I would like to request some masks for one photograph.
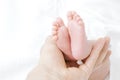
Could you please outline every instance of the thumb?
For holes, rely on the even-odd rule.
[[[40,59],[41,63],[42,63],[48,66],[55,67],[66,67],[65,61],[62,53],[58,48],[56,44],[55,40],[53,40],[52,36],[49,36],[46,40],[44,44],[41,49]]]
[[[92,71],[95,66],[96,62],[97,61],[99,56],[100,56],[101,51],[103,48],[105,43],[105,39],[103,38],[99,38],[101,39],[98,39],[94,45],[90,55],[87,59],[85,63],[86,64],[84,64],[81,66],[79,67],[83,69],[90,74],[91,74]]]

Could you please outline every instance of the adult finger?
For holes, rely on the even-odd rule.
[[[85,64],[84,64],[81,66],[79,67],[81,68],[85,69],[84,70],[90,74],[91,74],[92,71],[95,65],[101,51],[105,43],[105,39],[101,38],[102,39],[97,40],[93,47],[93,48],[90,55],[86,61]]]
[[[109,46],[110,40],[110,38],[108,37],[105,38],[105,43],[103,48],[101,52],[100,51],[100,55],[96,63],[96,65],[98,65],[102,63],[107,54]]]
[[[107,54],[104,59],[103,62],[107,62],[105,61],[110,60],[110,56],[112,52],[110,51],[112,50],[108,50],[107,53]]]
[[[54,41],[52,38],[52,36],[49,36],[46,40],[41,50],[40,60],[42,64],[49,65],[47,66],[60,67],[66,67],[65,61],[62,53],[58,48],[56,45],[55,39]]]

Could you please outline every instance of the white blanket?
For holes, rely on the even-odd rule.
[[[111,37],[112,52],[111,61],[111,69],[110,80],[120,80],[119,73],[120,75],[120,62],[119,64],[120,57],[120,53],[119,55],[120,49],[120,1],[118,0],[0,0],[0,80],[25,80],[27,75],[34,67],[37,63],[39,58],[39,51],[41,46],[44,41],[45,37],[50,34],[52,25],[51,24],[54,19],[58,16],[62,17],[65,21],[65,23],[67,23],[66,16],[67,11],[72,10],[74,10],[78,12],[83,19],[85,23],[87,35],[89,39],[94,39],[107,35]]]

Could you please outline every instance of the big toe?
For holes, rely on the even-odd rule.
[[[74,16],[76,13],[75,11],[69,11],[67,14],[67,19],[69,20],[73,20]]]

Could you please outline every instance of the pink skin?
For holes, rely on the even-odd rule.
[[[91,45],[93,44],[92,42],[87,40],[84,28],[84,25],[82,19],[74,12],[69,12],[68,15],[68,22],[69,20],[68,25],[70,27],[66,28],[65,26],[62,19],[61,18],[57,18],[57,19],[53,24],[53,28],[52,32],[53,36],[53,39],[56,40],[57,45],[61,50],[64,54],[65,55],[65,59],[70,60],[80,60],[86,58],[89,54],[91,49]],[[104,80],[107,75],[108,75],[110,66],[109,63],[109,58],[110,54],[109,53],[103,62],[100,61],[104,59],[100,58],[97,63],[97,64],[101,64],[99,66],[95,66],[95,68],[91,75],[89,79],[92,80],[98,80],[98,76],[99,78],[99,80]],[[77,51],[76,47],[76,46],[79,47]],[[104,56],[104,55],[105,54],[101,55]],[[76,49],[76,52],[73,51],[75,51]],[[86,54],[83,54],[84,53]]]
[[[57,18],[57,19],[53,24],[53,30],[52,35],[53,33],[53,39],[57,41],[56,42],[58,46],[64,54],[65,55],[65,59],[70,60],[77,60],[75,59],[80,60],[85,58],[89,55],[91,48],[91,44],[93,44],[90,40],[88,43],[88,41],[85,34],[84,25],[82,19],[74,12],[69,12],[68,15],[68,27],[69,25],[68,30],[65,26],[61,18]],[[104,80],[107,75],[108,75],[110,67],[109,60],[110,52],[108,52],[108,55],[106,57],[104,56],[106,53],[106,51],[104,51],[105,53],[103,53],[101,54],[101,58],[99,58],[96,65],[94,70],[91,75],[89,79],[92,80],[98,80],[98,76],[99,78],[99,80]],[[77,54],[74,54],[71,52],[74,51],[74,48],[77,48],[73,46],[77,46],[81,48],[78,48],[78,50]],[[109,38],[108,41],[107,45],[105,49],[107,49],[109,41]],[[74,41],[77,43],[72,42]],[[79,45],[77,44],[78,42],[79,44]],[[69,33],[68,31],[69,28]],[[72,47],[72,51],[71,50]],[[80,35],[77,35],[78,34]]]
[[[86,58],[86,56],[87,58],[89,54],[91,49],[91,43],[87,40],[84,28],[84,25],[82,19],[74,12],[69,12],[68,15],[68,27],[69,25],[68,29],[66,28],[62,19],[61,18],[57,18],[57,19],[53,24],[54,28],[53,26],[53,36],[55,39],[59,48],[63,51],[68,60],[81,60]]]
[[[84,24],[82,20],[79,15],[75,12],[71,11],[70,13],[69,11],[67,17],[68,15],[68,30],[70,35],[71,43],[71,48],[73,57],[77,60],[82,60],[89,56],[90,51],[92,47],[91,44],[87,39],[84,27]]]
[[[64,54],[66,58],[64,59],[69,60],[75,60],[72,55],[71,50],[70,39],[67,27],[65,27],[63,20],[61,18],[57,18],[55,22],[53,24],[53,33],[52,31],[54,40],[56,40],[57,45],[61,50]]]

